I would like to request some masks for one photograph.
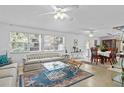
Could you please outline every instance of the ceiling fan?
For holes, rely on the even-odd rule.
[[[117,32],[119,33],[107,33],[107,35],[112,36],[119,36],[123,33]]]
[[[78,8],[78,5],[62,6],[58,5],[52,5],[51,7],[54,11],[53,12],[49,12],[41,14],[39,14],[40,16],[49,15],[53,15],[54,19],[58,20],[62,20],[66,19],[73,20],[73,17],[70,16],[66,13],[72,11],[72,9],[77,8]]]

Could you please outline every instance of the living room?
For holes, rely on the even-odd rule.
[[[1,42],[0,47],[0,87],[123,87],[124,79],[123,71],[124,67],[123,58],[123,30],[124,28],[122,19],[124,15],[123,10],[124,6],[112,6],[108,5],[104,6],[80,5],[24,5],[0,5],[0,38]],[[97,16],[99,12],[99,17]]]

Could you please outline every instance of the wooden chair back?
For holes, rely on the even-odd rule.
[[[96,48],[91,48],[91,56],[97,56],[98,54],[98,49]]]

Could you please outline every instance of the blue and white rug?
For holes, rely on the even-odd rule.
[[[67,67],[63,68],[50,71],[46,70],[48,69],[43,68],[39,71],[35,72],[28,72],[23,75],[20,76],[20,86],[27,87],[65,87],[70,86],[77,83],[81,81],[89,78],[93,76],[94,76],[94,75],[86,71],[80,70],[82,69],[77,69],[73,67]]]

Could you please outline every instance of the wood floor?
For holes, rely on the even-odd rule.
[[[93,77],[89,78],[78,83],[74,85],[71,86],[73,87],[121,87],[121,84],[114,81],[112,81],[112,77],[116,76],[118,73],[113,71],[108,70],[105,68],[91,65],[87,64],[83,64],[83,66],[81,66],[81,70],[82,69],[89,72],[93,73],[95,75]]]

